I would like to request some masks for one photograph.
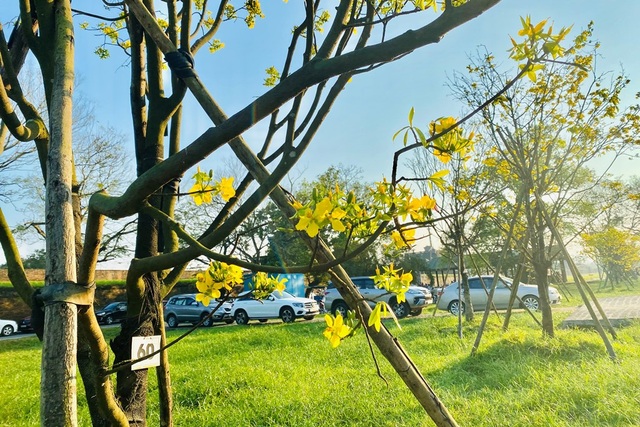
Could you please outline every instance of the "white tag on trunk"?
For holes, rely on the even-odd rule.
[[[131,357],[132,361],[141,358],[153,353],[161,348],[161,336],[157,335],[158,336],[144,336],[132,337]],[[131,366],[131,370],[145,369],[151,367],[160,366],[160,353],[158,353],[147,359],[135,363]]]

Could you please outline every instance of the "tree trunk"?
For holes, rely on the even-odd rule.
[[[47,286],[60,285],[67,289],[76,279],[75,238],[74,220],[71,199],[72,167],[72,95],[74,84],[73,31],[69,0],[60,0],[54,4],[55,34],[53,55],[55,59],[49,116],[51,135],[50,147],[47,164],[46,215],[47,234],[46,239],[47,261],[45,282]],[[41,390],[41,425],[48,427],[65,427],[77,425],[76,380],[77,306],[58,298],[45,301],[45,327],[43,339]]]
[[[47,306],[45,310],[45,324],[41,370],[41,386],[40,408],[41,427],[58,427],[77,426],[76,369],[76,347],[77,309],[75,305],[61,302],[57,302]]]
[[[77,360],[78,368],[82,378],[88,407],[92,423],[92,427],[109,427],[109,424],[104,416],[100,413],[97,398],[97,392],[95,379],[97,374],[95,362],[92,358],[90,346],[87,341],[87,337],[80,333],[78,336],[78,345]]]

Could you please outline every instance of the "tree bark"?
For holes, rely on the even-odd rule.
[[[46,211],[47,236],[46,240],[47,260],[45,285],[49,286],[60,285],[67,287],[76,280],[75,233],[71,194],[72,172],[72,96],[74,84],[73,29],[69,0],[60,0],[55,3],[53,13],[55,28],[53,46],[54,69],[49,118],[51,130],[51,141],[47,164]],[[48,427],[72,427],[77,425],[76,377],[77,325],[77,305],[65,301],[45,300],[45,327],[43,340],[41,390],[41,425]]]

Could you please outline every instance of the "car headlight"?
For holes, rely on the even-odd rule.
[[[293,306],[299,308],[305,307],[304,306],[304,304],[303,303],[299,303],[295,302],[297,303],[292,303]]]

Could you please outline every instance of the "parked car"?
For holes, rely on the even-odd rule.
[[[12,320],[0,320],[0,335],[3,336],[7,336],[11,335],[18,330],[18,326],[16,322]]]
[[[32,327],[31,321],[31,317],[30,316],[23,318],[18,324],[18,330],[23,333],[29,333],[34,332],[33,325]]]
[[[231,311],[234,299],[232,299],[224,302],[220,308],[216,310],[214,316],[214,320],[218,320],[230,324],[234,322],[234,319],[231,313]]]
[[[164,307],[164,318],[167,326],[172,328],[176,327],[181,323],[188,322],[195,325],[205,318],[215,309],[214,315],[208,318],[204,321],[203,326],[211,326],[214,321],[223,321],[224,311],[221,306],[218,310],[215,310],[220,302],[212,299],[207,307],[196,300],[196,294],[179,294],[173,296],[168,299]]]
[[[319,312],[319,307],[316,301],[312,299],[296,297],[284,291],[275,291],[263,300],[259,300],[255,299],[251,291],[239,295],[231,306],[231,315],[237,324],[243,325],[254,319],[264,322],[269,319],[279,318],[286,323],[293,322],[298,317],[302,317],[307,320],[313,319]]]
[[[425,307],[433,302],[432,294],[426,287],[410,286],[405,294],[406,302],[398,303],[396,295],[382,288],[377,288],[374,281],[371,277],[365,276],[351,277],[351,279],[361,294],[373,308],[378,301],[384,301],[391,307],[396,317],[401,318],[411,315],[419,315]],[[340,313],[344,318],[349,307],[345,301],[344,301],[333,283],[329,282],[328,286],[325,292],[325,307],[333,314]]]
[[[116,322],[121,322],[125,318],[127,311],[127,302],[114,302],[110,303],[100,310],[96,311],[96,316],[98,323],[110,325]]]
[[[487,293],[482,285],[484,281],[484,287],[489,291],[493,281],[493,276],[476,276],[468,279],[470,291],[471,301],[474,310],[483,311],[486,307],[488,298]],[[457,315],[460,308],[464,314],[465,305],[463,301],[460,301],[458,287],[458,282],[453,282],[442,290],[438,298],[437,307],[443,310],[447,310],[453,314]],[[539,310],[539,295],[537,285],[533,285],[521,283],[518,286],[517,295],[522,302],[521,304],[516,300],[515,307],[525,306],[531,310]],[[497,309],[507,309],[511,292],[512,279],[500,276],[498,280],[493,298],[493,303]],[[561,302],[561,296],[557,289],[553,287],[549,287],[549,300],[551,304],[556,304]]]

